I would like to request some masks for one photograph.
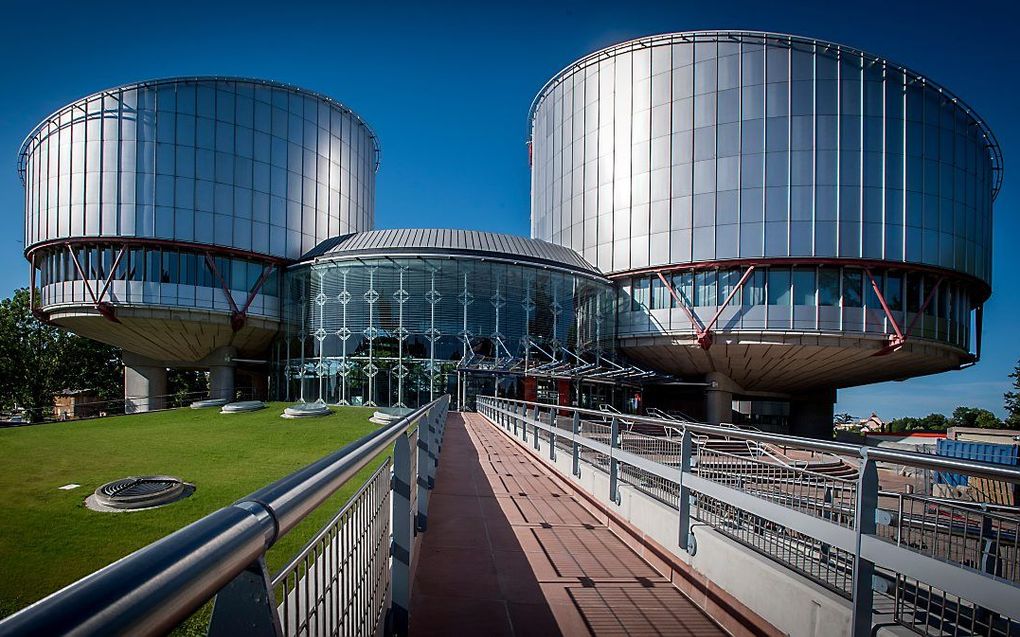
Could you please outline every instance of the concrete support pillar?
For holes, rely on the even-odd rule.
[[[732,422],[732,406],[733,394],[740,391],[739,386],[726,376],[717,372],[713,372],[706,375],[706,380],[710,385],[705,392],[705,405],[706,421],[710,424],[728,423]]]
[[[164,408],[167,391],[167,372],[165,367],[139,357],[130,357],[125,355],[124,379],[125,407],[125,413],[140,413]]]
[[[235,397],[235,368],[231,365],[217,365],[209,367],[209,380],[210,398],[217,399],[226,399],[233,401]]]
[[[833,434],[833,427],[834,405],[836,401],[836,389],[822,389],[810,395],[798,396],[791,399],[790,404],[790,435],[824,439],[830,439]]]
[[[236,365],[233,360],[237,352],[231,347],[222,347],[217,349],[204,358],[200,363],[208,367],[209,371],[209,386],[210,398],[219,399],[235,400],[235,369]]]

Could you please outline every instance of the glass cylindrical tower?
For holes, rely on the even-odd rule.
[[[88,337],[122,347],[146,375],[157,377],[166,366],[224,367],[232,357],[261,358],[280,325],[279,270],[327,237],[370,229],[373,223],[374,187],[379,150],[374,134],[354,112],[329,97],[279,83],[240,78],[192,77],[141,82],[105,90],[75,101],[46,118],[26,137],[18,166],[26,191],[25,244],[41,313],[48,320]],[[128,374],[140,387],[152,384]]]
[[[623,43],[579,59],[550,80],[536,97],[530,116],[532,165],[532,236],[572,247],[622,286],[618,335],[624,352],[658,369],[684,375],[711,375],[710,382],[732,388],[731,394],[789,396],[952,369],[974,362],[981,305],[990,295],[992,204],[1002,179],[1000,149],[986,124],[954,94],[910,69],[856,49],[803,37],[753,32],[719,31],[666,34]]]

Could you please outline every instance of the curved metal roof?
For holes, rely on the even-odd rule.
[[[702,30],[651,35],[618,43],[586,55],[565,67],[544,84],[534,99],[528,113],[528,125],[527,142],[531,143],[532,128],[536,110],[552,88],[576,71],[617,54],[664,44],[720,41],[768,43],[787,46],[800,45],[819,46],[854,55],[870,61],[879,61],[929,85],[970,116],[981,130],[992,161],[993,179],[993,201],[1000,192],[1003,178],[1003,163],[1002,152],[997,140],[987,123],[967,104],[949,90],[915,70],[882,57],[848,46],[815,38],[781,33],[741,30]]]
[[[23,141],[19,150],[18,171],[24,182],[24,159],[31,141],[46,126],[62,113],[76,106],[81,106],[89,100],[117,90],[125,90],[184,82],[241,82],[279,89],[311,97],[327,103],[332,107],[349,114],[362,126],[366,129],[375,146],[376,158],[376,170],[378,170],[381,159],[381,150],[377,136],[370,126],[352,109],[330,96],[283,82],[238,76],[179,76],[132,82],[112,87],[78,98],[54,111],[33,128]]]
[[[449,256],[460,254],[524,261],[571,269],[602,277],[602,273],[570,248],[535,239],[512,235],[470,230],[425,228],[427,229],[395,229],[377,230],[334,237],[322,242],[302,257],[302,262],[322,258],[326,259],[350,256],[389,256],[403,254]]]

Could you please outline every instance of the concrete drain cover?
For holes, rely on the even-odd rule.
[[[209,399],[199,400],[191,403],[190,408],[193,409],[201,409],[215,407],[221,407],[227,404],[230,400],[223,398],[218,399]]]
[[[223,405],[219,413],[225,414],[251,412],[266,408],[266,403],[262,401],[240,401]]]
[[[326,405],[323,400],[318,400],[311,403],[299,403],[286,408],[281,416],[290,419],[316,417],[331,415],[332,411]]]
[[[86,506],[96,511],[123,511],[149,509],[166,505],[189,496],[195,491],[194,486],[172,476],[141,476],[123,478],[100,486],[93,494],[86,499]]]

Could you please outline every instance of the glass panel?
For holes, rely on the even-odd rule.
[[[695,306],[714,306],[718,304],[717,300],[716,271],[696,272],[695,280],[696,284],[695,289]]]
[[[902,278],[900,274],[889,273],[886,277],[884,295],[887,304],[892,311],[901,311],[903,308],[903,301]]]
[[[756,269],[745,284],[742,304],[746,306],[763,305],[765,300],[765,285],[766,271],[762,269]]]
[[[662,281],[657,275],[651,278],[651,309],[655,310],[660,309],[665,309],[670,307],[670,295]]]
[[[719,271],[719,304],[724,303],[729,295],[733,292],[743,273],[741,270],[730,269]],[[734,300],[731,300],[730,304],[739,304],[739,301],[734,294]]]
[[[694,276],[693,272],[688,271],[673,275],[672,282],[674,290],[680,297],[686,306],[693,306],[694,286]],[[671,299],[671,307],[676,308],[677,304],[675,299]]]
[[[799,268],[794,270],[794,297],[796,305],[811,306],[815,306],[816,286],[816,272],[814,268],[809,269]]]
[[[834,268],[820,268],[818,271],[818,306],[837,306],[840,294],[840,285],[839,270]]]
[[[631,311],[637,312],[648,308],[650,300],[650,281],[647,277],[633,279],[632,294],[632,298]]]
[[[938,299],[939,295],[937,289],[934,294],[932,293],[936,280],[930,276],[926,276],[924,279],[924,288],[923,286],[924,295],[921,303],[931,295],[931,300],[925,310],[925,315],[930,316],[935,316],[936,309],[939,305]]]
[[[248,290],[247,281],[247,273],[246,262],[239,260],[231,260],[231,274],[228,280],[231,289],[238,290]]]
[[[789,269],[772,267],[768,271],[768,304],[772,305],[789,306],[791,299],[791,273]]]
[[[843,273],[843,307],[862,307],[863,294],[862,291],[863,273],[859,270],[845,269]]]
[[[906,307],[908,312],[918,312],[921,302],[921,274],[909,274],[905,276],[907,283],[906,288],[907,292],[906,299]]]

